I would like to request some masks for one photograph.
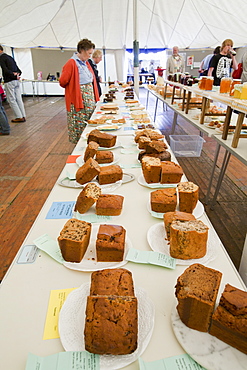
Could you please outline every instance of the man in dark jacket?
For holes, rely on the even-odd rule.
[[[0,64],[2,71],[4,81],[4,85],[8,103],[9,103],[14,113],[16,118],[11,121],[16,123],[20,122],[26,122],[26,117],[24,105],[22,99],[20,81],[21,70],[18,67],[14,59],[3,51],[3,48],[0,44]]]
[[[89,59],[88,61],[93,69],[96,79],[98,88],[99,96],[103,95],[102,94],[100,83],[101,81],[102,83],[101,77],[100,77],[98,72],[97,65],[102,59],[102,52],[99,50],[95,50],[92,55],[92,59]]]

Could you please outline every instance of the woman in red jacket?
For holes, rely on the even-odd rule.
[[[76,144],[80,138],[81,134],[86,126],[87,122],[90,118],[95,108],[95,104],[99,99],[97,84],[92,68],[88,62],[88,60],[91,56],[95,47],[95,46],[89,39],[82,39],[77,46],[77,52],[68,61],[64,66],[59,81],[60,85],[65,88],[65,99],[67,112],[68,128],[69,141]]]

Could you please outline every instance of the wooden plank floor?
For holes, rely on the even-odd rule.
[[[210,204],[206,204],[205,200],[213,163],[216,146],[216,141],[204,135],[206,141],[203,145],[201,156],[197,158],[177,158],[188,179],[199,185],[200,191],[200,201],[204,204],[205,210],[235,266],[239,268],[243,247],[247,230],[247,172],[246,167],[235,157],[231,156],[220,190],[215,206],[211,210]],[[168,143],[173,120],[173,112],[171,109],[163,110],[163,104],[159,101],[157,111],[156,122],[163,134],[165,134]],[[179,116],[175,134],[181,135],[186,134],[199,134],[200,131]],[[214,192],[225,150],[221,148],[212,186],[211,197]],[[149,99],[148,110],[153,118],[156,99],[149,93]],[[141,88],[139,99],[146,106],[146,92]]]
[[[34,98],[26,97],[24,101],[27,114],[27,122],[18,124],[11,123],[11,136],[0,137],[0,225],[1,245],[0,280],[2,279],[20,247],[65,164],[68,155],[72,152],[74,145],[68,142],[65,105],[63,97]],[[217,203],[213,211],[205,204],[205,208],[209,217],[237,268],[239,265],[240,259],[247,227],[246,211],[247,176],[243,170],[243,166],[232,156],[221,189]],[[184,158],[179,160],[189,180],[196,182],[200,187],[200,199],[202,203],[205,196],[216,143],[211,139],[207,139],[200,158]],[[168,139],[171,128],[172,112],[169,110],[163,114],[162,104],[160,104],[157,119],[161,129],[166,135]],[[176,129],[176,133],[195,133],[195,129],[183,120],[179,120],[179,125]],[[5,104],[5,109],[10,121],[14,117],[9,107]],[[145,94],[141,89],[140,99],[145,105]],[[154,105],[150,99],[149,109],[152,115]]]
[[[68,142],[66,115],[64,101],[64,97],[50,97],[48,98],[24,98],[24,102],[27,113],[27,122],[18,124],[10,123],[11,127],[11,136],[0,137],[0,215],[1,219],[0,224],[1,246],[0,279],[2,279],[44,203],[65,164],[68,155],[72,152],[74,145]],[[4,106],[10,122],[13,117],[12,112],[6,103]]]

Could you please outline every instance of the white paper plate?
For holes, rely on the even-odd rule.
[[[81,262],[80,263],[66,262],[66,261],[62,264],[66,267],[73,270],[84,271],[93,271],[100,270],[108,268],[118,268],[128,263],[128,261],[125,259],[127,255],[129,249],[132,248],[132,244],[127,235],[126,237],[125,248],[123,261],[119,262],[97,262],[96,251],[96,243],[97,235],[100,224],[98,223],[92,223],[92,227],[89,245],[85,254]],[[104,224],[104,222],[101,223]],[[111,223],[114,224],[114,222]]]
[[[113,161],[109,163],[98,164],[103,167],[104,166],[112,165],[117,163],[119,160],[119,156],[115,155],[114,156]],[[84,154],[76,158],[76,164],[80,167],[85,163],[84,160]]]
[[[199,201],[198,201],[196,206],[192,213],[196,219],[200,218],[203,214],[204,212],[204,208],[203,204]],[[151,215],[156,218],[163,219],[164,213],[160,213],[153,211],[152,212],[151,206],[150,199],[147,203],[147,208]],[[176,210],[179,211],[179,204],[177,204]]]
[[[191,329],[182,322],[177,312],[176,305],[175,303],[171,315],[171,319],[173,330],[178,341],[185,351],[187,353],[197,362],[208,370],[247,370],[247,355],[232,347],[215,337],[207,333]]]
[[[161,188],[168,188],[177,187],[178,183],[174,184],[170,184],[152,183],[148,184],[145,180],[143,174],[141,174],[138,178],[138,183],[143,186],[146,187],[154,189]],[[185,175],[183,175],[180,181],[180,182],[184,182],[187,181]]]
[[[147,238],[150,248],[154,251],[162,253],[170,256],[170,247],[169,242],[167,239],[166,230],[165,232],[164,222],[158,223],[150,227],[147,233]],[[205,256],[201,258],[188,260],[176,259],[176,265],[191,265],[195,263],[206,264],[215,259],[217,255],[217,247],[218,249],[217,241],[214,236],[213,232],[209,228],[208,233],[207,252]]]
[[[60,312],[59,319],[59,329],[60,339],[65,350],[66,351],[85,351],[84,336],[85,310],[86,309],[87,297],[90,291],[90,284],[86,283],[79,288],[71,292],[68,296]],[[100,370],[115,370],[128,365],[137,360],[142,354],[146,348],[151,338],[154,326],[154,321],[155,311],[154,306],[144,289],[136,288],[135,293],[138,300],[138,346],[135,352],[129,355],[114,356],[112,355],[100,355]]]

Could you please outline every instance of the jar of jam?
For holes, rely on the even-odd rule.
[[[241,79],[233,79],[231,83],[230,90],[230,96],[234,96],[234,86],[238,84],[241,84]]]
[[[212,90],[213,86],[214,78],[211,76],[206,76],[205,85],[205,90]]]
[[[202,76],[199,81],[198,87],[200,88],[198,89],[205,90],[205,88],[207,76]]]
[[[220,90],[219,92],[223,94],[231,93],[230,92],[230,90],[232,79],[227,77],[223,77],[221,80],[220,85]]]
[[[234,86],[234,98],[240,99],[243,87],[243,84],[238,84]]]

